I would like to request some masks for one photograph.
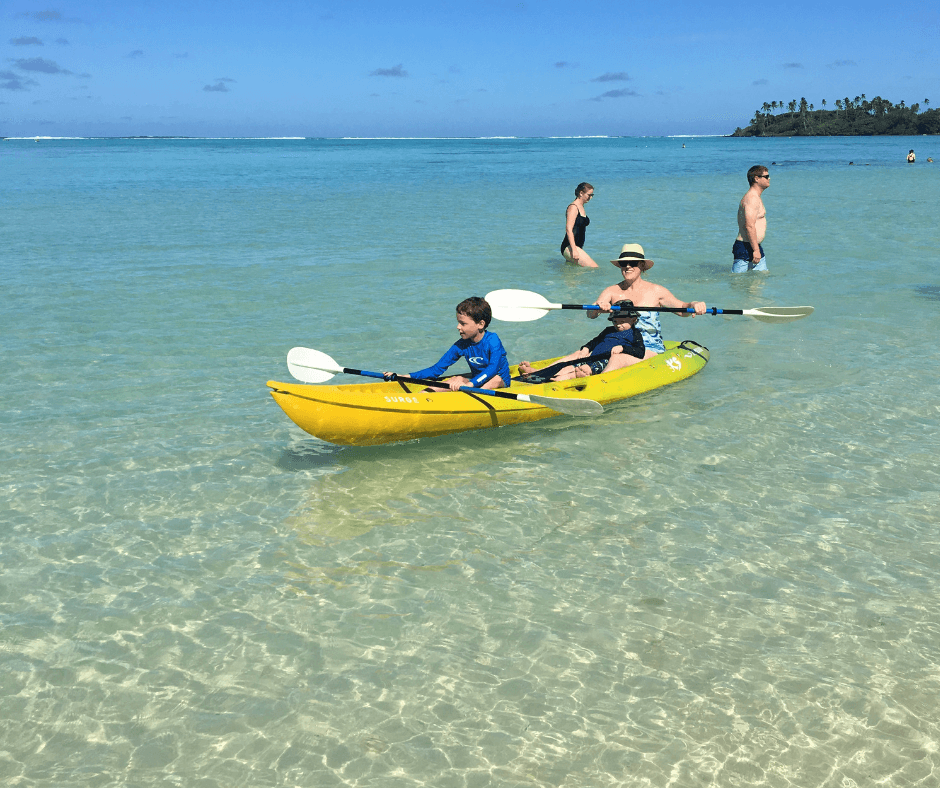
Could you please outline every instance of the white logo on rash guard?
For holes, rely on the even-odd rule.
[[[470,357],[468,360],[472,363],[478,364],[482,364],[485,360],[484,358],[480,357]]]

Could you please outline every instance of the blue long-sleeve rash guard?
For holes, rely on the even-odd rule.
[[[511,379],[506,352],[499,338],[495,333],[487,331],[476,345],[468,340],[461,339],[454,343],[435,365],[412,373],[409,377],[420,378],[439,377],[461,357],[466,358],[471,370],[471,384],[478,388],[497,374],[501,377],[504,385],[508,385]]]

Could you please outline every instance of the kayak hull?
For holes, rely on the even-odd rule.
[[[556,411],[538,404],[461,392],[422,392],[422,386],[399,381],[336,385],[315,385],[269,381],[267,385],[274,399],[292,421],[308,433],[325,441],[341,445],[375,445],[540,420],[561,415]],[[692,341],[666,342],[666,352],[623,369],[584,378],[540,384],[527,384],[516,381],[502,391],[563,398],[567,397],[589,399],[605,404],[621,400],[686,379],[700,371],[710,358],[708,349]],[[549,359],[532,364],[538,369],[547,366],[558,359]],[[511,367],[512,375],[518,374],[517,367]]]

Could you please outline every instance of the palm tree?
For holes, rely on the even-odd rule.
[[[925,98],[923,104],[924,102],[925,106],[929,106],[929,99]]]
[[[822,99],[822,101],[821,103],[823,108],[825,108],[827,103],[826,100],[827,99]]]

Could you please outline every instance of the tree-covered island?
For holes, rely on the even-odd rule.
[[[903,100],[897,105],[878,96],[869,101],[863,93],[853,100],[847,97],[834,101],[835,109],[826,109],[827,101],[822,99],[822,109],[817,109],[804,98],[791,100],[786,106],[783,101],[765,102],[745,129],[737,128],[731,136],[851,136],[940,134],[940,109],[930,109],[920,112],[921,105],[917,103],[906,106]],[[929,99],[923,99],[924,108],[930,105]]]

